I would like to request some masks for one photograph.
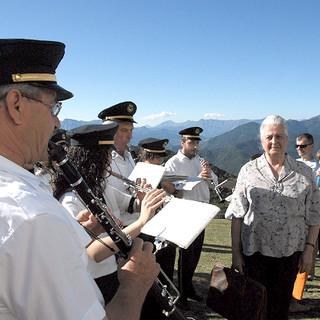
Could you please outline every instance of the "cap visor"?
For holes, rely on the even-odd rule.
[[[74,94],[66,90],[57,84],[56,83],[48,82],[33,82],[29,85],[51,89],[57,92],[57,100],[60,101],[66,100],[72,98]]]

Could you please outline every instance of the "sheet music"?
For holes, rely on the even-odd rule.
[[[165,167],[163,166],[150,164],[142,162],[138,162],[131,173],[128,178],[133,181],[135,182],[137,178],[146,179],[147,184],[151,184],[152,188],[157,188],[160,182],[165,171]]]
[[[220,210],[217,206],[190,200],[173,198],[163,209],[142,228],[142,232],[152,236],[160,236],[182,248],[186,249],[195,239],[213,218],[218,214]]]

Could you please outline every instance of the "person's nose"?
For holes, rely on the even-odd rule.
[[[272,144],[276,144],[278,140],[276,136],[274,136],[271,141],[272,141]]]

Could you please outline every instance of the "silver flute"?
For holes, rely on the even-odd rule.
[[[128,188],[132,188],[135,191],[145,193],[147,193],[152,190],[151,189],[146,187],[143,187],[135,182],[113,171],[111,171],[110,174],[115,177],[123,181],[123,182]],[[170,195],[166,195],[165,198],[165,202],[169,202],[174,196]]]

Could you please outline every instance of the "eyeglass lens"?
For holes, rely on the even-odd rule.
[[[296,148],[300,147],[300,149],[302,149],[306,148],[309,144],[305,144],[307,145],[296,145]]]

